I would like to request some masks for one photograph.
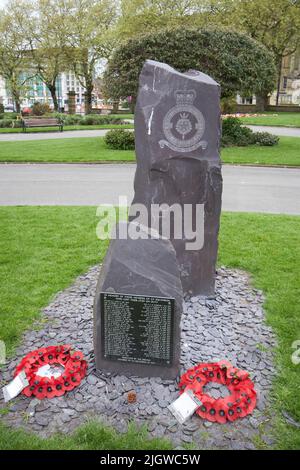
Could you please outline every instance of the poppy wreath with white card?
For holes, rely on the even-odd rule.
[[[60,345],[56,346],[51,346],[32,351],[25,356],[17,367],[14,376],[16,377],[21,371],[25,372],[29,385],[21,391],[27,397],[34,396],[40,399],[62,396],[66,391],[70,391],[80,384],[86,373],[87,367],[87,363],[83,358],[83,354],[78,351],[72,351],[71,345]]]
[[[226,421],[235,421],[236,419],[244,417],[252,412],[256,405],[256,393],[253,383],[249,377],[249,373],[234,367],[226,360],[213,363],[203,363],[199,364],[182,375],[179,384],[180,394],[190,389],[202,404],[196,411],[199,416],[211,422],[226,423]],[[203,389],[209,382],[214,382],[225,385],[231,394],[223,398],[215,399],[204,392]]]

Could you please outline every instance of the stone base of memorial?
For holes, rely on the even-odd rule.
[[[249,371],[258,393],[258,404],[252,415],[234,422],[222,425],[206,421],[195,415],[183,425],[179,424],[167,408],[179,395],[177,380],[168,380],[157,377],[142,377],[105,372],[96,375],[92,340],[93,332],[93,303],[96,285],[100,270],[98,266],[90,269],[65,290],[59,293],[43,311],[41,320],[34,325],[34,329],[26,332],[14,356],[1,369],[3,384],[10,382],[16,366],[29,351],[55,344],[69,343],[82,352],[88,363],[87,377],[74,390],[56,398],[39,400],[20,395],[10,402],[5,404],[0,394],[0,409],[5,410],[1,418],[2,422],[15,428],[22,428],[28,432],[34,432],[41,437],[48,437],[58,432],[69,434],[92,417],[124,433],[133,420],[137,427],[147,427],[151,437],[171,439],[173,447],[193,442],[195,448],[240,449],[254,449],[254,442],[263,442],[269,447],[271,443],[273,416],[269,408],[269,396],[275,371],[273,363],[274,336],[270,327],[266,325],[262,294],[251,287],[247,274],[231,269],[218,269],[216,285],[216,295],[214,299],[206,299],[199,296],[184,299],[182,319],[180,375],[197,364],[225,358],[236,366]],[[206,390],[214,398],[227,395],[229,391],[217,389],[218,384],[210,383]],[[128,403],[128,394],[131,390],[136,393],[136,402]]]
[[[94,310],[94,342],[96,366],[98,370],[133,375],[173,379],[179,374],[180,346],[180,321],[182,310],[183,296],[178,265],[176,259],[176,254],[171,242],[160,237],[151,239],[149,234],[149,239],[117,239],[111,241],[100,275],[96,291]],[[128,228],[136,224],[121,223],[118,228],[117,233]],[[148,234],[148,229],[143,227],[144,232]]]

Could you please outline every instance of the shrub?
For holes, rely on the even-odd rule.
[[[80,124],[81,120],[82,120],[82,116],[78,115],[66,115],[60,114],[60,115],[56,117],[60,117],[63,121],[65,125],[73,125]]]
[[[14,112],[5,112],[3,118],[5,119],[9,119],[13,120],[18,119],[16,118],[20,115],[18,113]]]
[[[133,150],[135,145],[134,133],[130,131],[128,131],[121,129],[115,129],[108,131],[104,138],[106,145],[110,148],[116,150]]]
[[[166,63],[182,72],[192,69],[199,70],[210,75],[220,84],[223,97],[233,96],[237,93],[244,95],[260,94],[273,91],[276,78],[276,70],[273,55],[266,47],[245,35],[237,32],[218,30],[205,30],[194,28],[181,27],[178,28],[152,32],[129,40],[116,49],[109,60],[104,76],[103,90],[105,94],[113,99],[125,98],[132,95],[133,103],[137,95],[139,75],[146,59],[151,59]]]
[[[0,103],[0,115],[3,115],[4,113],[4,107],[3,103]]]
[[[7,128],[12,126],[12,120],[10,119],[1,119],[0,122],[0,127],[3,128]]]
[[[221,146],[245,146],[249,145],[254,144],[265,146],[270,146],[278,144],[279,138],[273,135],[265,132],[261,133],[259,132],[255,133],[250,129],[246,127],[242,126],[241,120],[235,117],[228,117],[222,121],[222,137]]]
[[[238,118],[233,117],[229,117],[224,119],[222,123],[222,146],[245,146],[249,145],[253,143],[252,135],[253,133],[250,129],[246,127],[242,127],[241,122]]]
[[[277,145],[279,141],[279,137],[275,135],[271,134],[267,132],[256,132],[254,133],[253,134],[253,138],[254,142],[258,145],[265,146],[272,146]]]
[[[221,113],[224,114],[231,114],[235,112],[236,110],[237,105],[236,102],[236,98],[234,97],[226,97],[221,99]]]
[[[51,112],[51,110],[50,106],[46,103],[35,102],[32,107],[32,114],[36,116],[41,116]]]
[[[85,125],[98,125],[117,124],[122,124],[125,122],[120,118],[107,115],[101,115],[93,114],[91,115],[87,115],[82,118],[81,119],[80,124]]]
[[[110,116],[93,114],[84,116],[74,114],[72,115],[68,115],[60,113],[54,113],[55,117],[61,118],[65,125],[96,125],[119,124],[124,124],[124,122],[121,118]]]
[[[85,117],[81,119],[80,124],[83,125],[93,125],[98,124],[98,122],[94,115],[86,115]]]
[[[21,126],[21,121],[14,120],[10,119],[0,119],[0,128],[12,128],[12,127],[16,128],[20,128]]]

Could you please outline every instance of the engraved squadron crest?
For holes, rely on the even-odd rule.
[[[207,142],[201,139],[204,133],[205,127],[205,121],[202,114],[193,104],[196,97],[196,92],[193,90],[175,90],[176,105],[170,109],[163,119],[163,130],[166,140],[160,140],[159,144],[161,148],[166,146],[175,151],[182,152],[188,152],[193,151],[200,147],[205,150],[207,146]]]

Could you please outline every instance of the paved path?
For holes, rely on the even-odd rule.
[[[105,164],[99,165],[69,164],[0,164],[0,205],[97,205],[105,203],[117,204],[119,195],[126,195],[130,204],[133,194],[133,181],[135,169],[135,164]],[[300,170],[294,169],[229,166],[224,165],[223,170],[224,183],[223,202],[223,210],[230,211],[260,212],[273,213],[300,214]]]
[[[53,132],[38,132],[34,133],[30,132],[26,133],[22,133],[0,134],[0,141],[20,141],[39,140],[60,139],[64,138],[87,137],[102,137],[107,133],[108,129],[98,129],[96,130],[79,130],[75,131]]]
[[[105,135],[109,131],[106,129],[90,130],[85,130],[70,131],[58,132],[45,132],[34,133],[30,132],[26,134],[20,133],[16,134],[0,134],[0,141],[18,141],[39,140],[58,139],[65,138],[88,137],[100,137]],[[276,135],[283,136],[287,136],[300,137],[300,128],[287,128],[281,127],[259,126],[247,126],[256,132],[260,131],[264,131],[272,133]]]
[[[249,125],[247,126],[255,132],[268,132],[275,135],[282,136],[296,137],[300,137],[300,128],[277,127],[275,126],[255,126]]]

